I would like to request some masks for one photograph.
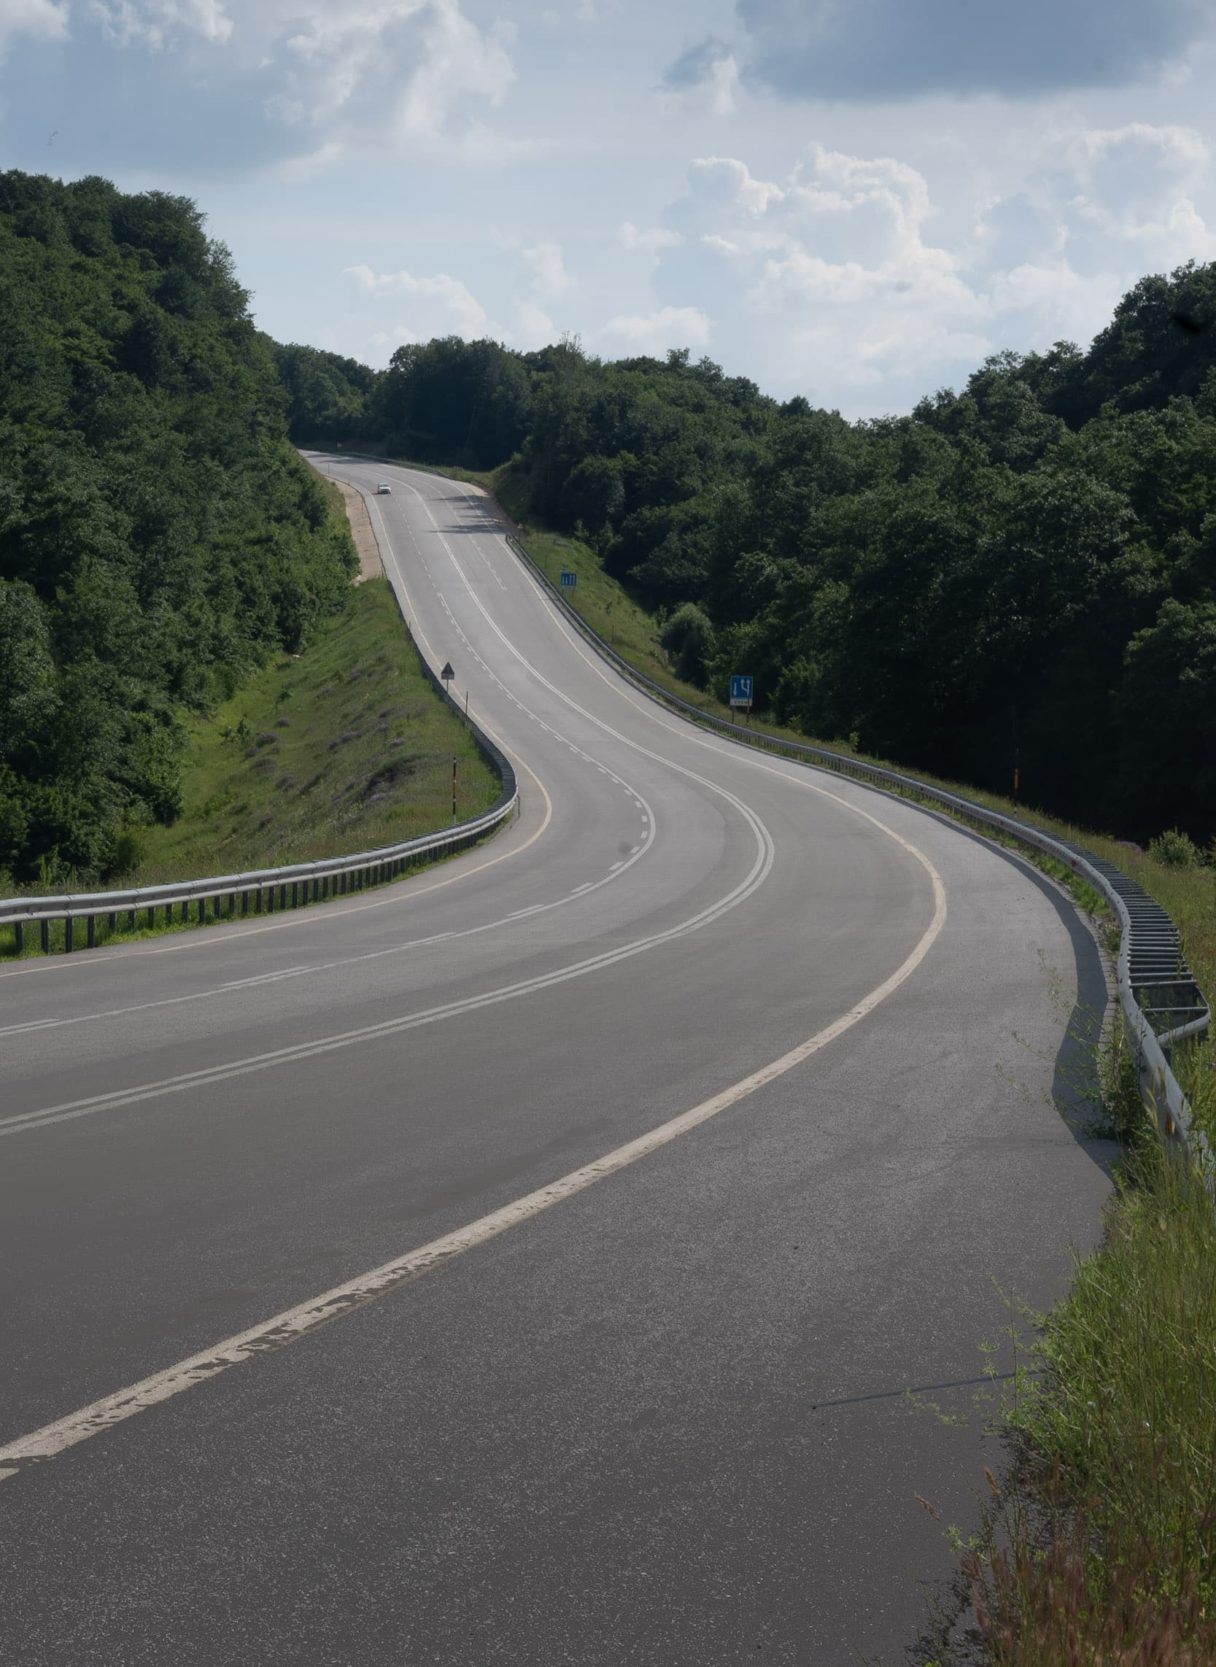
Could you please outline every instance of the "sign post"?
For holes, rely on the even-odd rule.
[[[742,708],[746,710],[749,724],[753,705],[754,679],[751,675],[732,674],[730,678],[730,688],[729,703],[732,709]]]

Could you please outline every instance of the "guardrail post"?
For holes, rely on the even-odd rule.
[[[15,923],[15,946],[16,954],[20,955],[24,952],[25,944],[25,931],[23,922],[19,921]]]
[[[108,928],[111,933],[117,933],[117,912],[110,912],[108,916]]]
[[[43,954],[50,954],[50,924],[48,919],[44,917],[39,921],[40,931],[40,947]]]
[[[244,918],[248,916],[249,910],[249,899],[250,895],[247,889],[241,893],[241,917]]]
[[[74,948],[74,919],[70,915],[65,917],[64,925],[65,930],[64,953],[71,953]]]
[[[86,925],[86,933],[87,947],[91,949],[95,947],[96,941],[96,917],[91,914],[87,916]]]
[[[128,930],[132,932],[136,931],[136,910],[132,907],[128,912]]]

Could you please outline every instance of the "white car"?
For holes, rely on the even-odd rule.
[[[391,494],[392,489],[389,483],[382,481],[377,483],[376,490],[377,495],[386,494]]]

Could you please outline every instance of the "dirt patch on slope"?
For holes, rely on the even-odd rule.
[[[336,479],[334,483],[341,492],[360,563],[360,570],[354,582],[359,583],[371,578],[385,577],[384,569],[375,535],[365,501],[356,489]]]

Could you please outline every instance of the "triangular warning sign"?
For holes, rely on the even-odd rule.
[[[447,681],[454,677],[454,670],[450,662],[446,662],[440,675],[442,680]]]

